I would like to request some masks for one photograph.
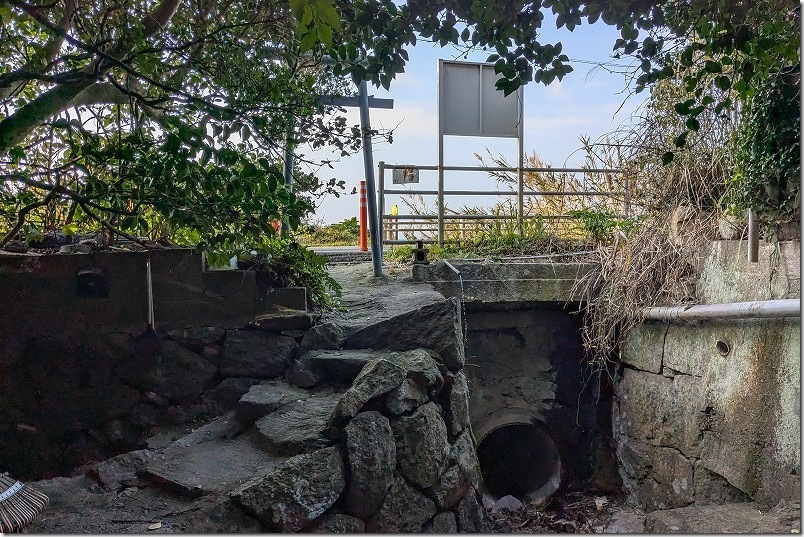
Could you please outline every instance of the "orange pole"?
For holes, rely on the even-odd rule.
[[[360,251],[364,252],[368,251],[367,240],[367,206],[366,185],[366,181],[360,181],[360,203],[359,222],[360,228],[359,232],[360,246]]]

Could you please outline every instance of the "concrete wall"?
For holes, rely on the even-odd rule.
[[[688,505],[754,500],[773,506],[780,500],[800,500],[800,442],[800,318],[766,320],[708,321],[684,324],[648,323],[630,332],[621,353],[623,372],[615,389],[614,428],[621,474],[630,500],[649,509],[670,508]],[[800,246],[798,241],[762,246],[759,263],[750,264],[745,261],[746,244],[735,241],[714,242],[701,262],[701,275],[696,289],[700,304],[800,297]]]

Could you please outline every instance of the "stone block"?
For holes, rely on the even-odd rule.
[[[311,392],[292,386],[280,381],[268,381],[266,382],[252,385],[244,395],[238,401],[236,407],[236,414],[239,421],[245,424],[249,424],[289,403],[304,400],[311,396]]]
[[[457,505],[453,511],[456,517],[458,532],[463,533],[491,533],[492,525],[487,513],[478,497],[478,492],[474,490],[469,490]]]
[[[277,455],[294,455],[310,451],[326,446],[331,443],[326,436],[328,429],[328,422],[341,394],[329,394],[331,395],[312,396],[304,400],[292,402],[259,419],[255,424],[258,433],[256,437],[258,444],[266,450]]]
[[[406,377],[406,372],[400,367],[385,359],[379,358],[372,360],[366,364],[351,386],[342,396],[332,416],[331,425],[338,426],[348,419],[354,417],[369,400],[380,395],[383,395],[398,387]]]
[[[430,533],[446,535],[458,533],[456,519],[454,514],[450,512],[443,512],[437,514],[431,521],[426,524],[422,530],[422,533]]]
[[[469,423],[469,389],[466,375],[461,371],[452,375],[449,392],[447,415],[446,421],[452,435],[457,435],[467,427]]]
[[[374,359],[388,357],[389,353],[381,351],[363,350],[311,350],[302,355],[301,361],[308,364],[312,371],[324,378],[329,382],[351,384],[356,378],[367,363]]]
[[[404,352],[392,353],[387,359],[401,368],[406,372],[406,377],[420,385],[427,388],[432,388],[437,391],[443,386],[444,380],[437,363],[426,350],[420,349],[416,349]]]
[[[297,532],[324,514],[339,498],[345,487],[344,465],[342,457],[337,447],[329,447],[312,453],[299,455],[286,460],[278,467],[252,479],[234,491],[230,496],[247,512],[257,517],[274,531],[287,532]]]
[[[429,349],[438,353],[446,366],[451,370],[456,371],[462,368],[464,363],[464,347],[462,335],[460,304],[459,299],[453,298],[432,304],[362,327],[347,337],[343,344],[344,348],[357,349],[385,349],[399,351],[411,350],[419,348]]]
[[[437,505],[442,509],[449,509],[462,498],[471,487],[478,489],[480,480],[480,465],[468,429],[462,433],[451,447],[449,457],[447,469],[443,472],[438,481],[429,491],[429,495],[435,499]]]
[[[423,494],[407,483],[403,477],[396,475],[392,484],[379,510],[368,522],[366,526],[367,531],[371,533],[419,533],[427,521],[431,519],[436,512],[435,504]]]
[[[637,369],[655,373],[661,373],[664,353],[664,342],[668,329],[668,325],[656,323],[645,324],[632,328],[628,333],[625,339],[620,356],[622,363],[630,365]]]
[[[394,470],[396,466],[396,448],[393,434],[388,419],[377,411],[370,411],[357,414],[344,428],[347,453],[351,478],[345,494],[345,507],[348,512],[362,519],[368,519],[381,505],[393,481]]]
[[[694,500],[694,471],[692,462],[675,449],[642,444],[627,440],[625,444],[621,443],[618,447],[618,458],[621,463],[621,472],[624,488],[628,495],[629,502],[650,510],[657,509],[668,509],[690,505]]]
[[[116,375],[132,386],[148,391],[152,391],[181,403],[196,402],[217,376],[217,368],[202,357],[173,341],[161,341],[161,352],[155,356],[138,353],[131,361],[119,363],[115,371]]]
[[[181,344],[196,353],[200,353],[206,345],[210,345],[221,344],[226,334],[226,330],[218,327],[186,327],[182,328],[178,328],[168,331],[167,336],[171,339]]]
[[[386,406],[393,415],[400,415],[409,412],[414,409],[425,403],[429,400],[426,390],[421,386],[409,378],[404,380],[400,386],[390,391],[386,398]]]
[[[324,515],[319,519],[309,528],[304,533],[347,534],[361,533],[365,533],[365,523],[359,519],[345,514],[337,513],[330,513]]]
[[[225,377],[232,377],[241,376],[261,378],[274,378],[282,375],[288,367],[290,356],[296,346],[294,338],[264,332],[241,330],[229,330],[227,334],[222,355],[213,362],[219,366],[221,375]]]
[[[218,413],[233,409],[243,395],[249,391],[250,387],[258,383],[259,379],[248,377],[233,377],[222,380],[215,388],[208,391],[204,394],[203,399],[206,405]]]
[[[312,316],[305,311],[292,310],[281,308],[277,308],[277,310],[257,315],[251,323],[249,323],[249,327],[257,330],[275,332],[281,332],[287,330],[298,330],[305,331],[312,327],[313,322]]]
[[[403,416],[392,419],[391,425],[396,442],[396,449],[399,472],[412,483],[418,487],[425,488],[432,486],[437,483],[439,477],[447,464],[450,447],[447,440],[446,426],[435,403],[429,403],[420,407],[409,416]]]
[[[752,500],[748,495],[731,485],[726,478],[710,471],[706,467],[701,461],[696,461],[694,465],[694,473],[695,505],[703,505],[748,502]]]
[[[301,342],[301,346],[306,349],[316,349],[335,350],[340,349],[346,337],[344,330],[335,323],[325,322],[316,325],[309,329],[305,334]]]
[[[645,530],[649,533],[670,534],[680,533],[687,534],[717,534],[740,533],[759,534],[800,532],[800,520],[792,523],[780,519],[772,513],[762,512],[756,503],[731,503],[721,505],[691,506],[648,513]]]
[[[707,407],[700,379],[686,375],[680,375],[673,378],[635,370],[625,369],[621,380],[617,388],[617,405],[615,413],[615,433],[648,444],[674,447],[688,456],[696,456],[699,452],[702,417]]]

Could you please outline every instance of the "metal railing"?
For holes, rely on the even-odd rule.
[[[434,190],[422,190],[393,188],[387,189],[385,185],[386,171],[391,170],[415,168],[426,171],[439,171],[439,167],[430,165],[419,166],[403,165],[390,165],[380,161],[378,166],[379,170],[379,212],[381,235],[381,244],[411,244],[421,240],[421,242],[442,244],[449,231],[454,236],[468,236],[476,227],[470,223],[487,220],[507,221],[514,223],[521,234],[525,220],[534,217],[543,220],[577,220],[577,218],[564,214],[529,215],[524,211],[524,198],[534,196],[613,197],[622,196],[622,216],[629,216],[629,199],[627,182],[622,190],[605,192],[596,190],[570,191],[540,191],[519,189],[515,190],[443,190],[443,182],[439,182],[440,189]],[[515,214],[460,214],[456,212],[448,215],[445,200],[446,196],[497,196],[517,198]],[[621,170],[613,169],[534,167],[524,168],[502,167],[443,166],[440,171],[482,172],[486,173],[503,172],[516,173],[520,175],[527,173],[547,173],[622,174]],[[437,214],[386,214],[386,199],[387,195],[428,195],[437,197]],[[434,235],[438,238],[399,238],[400,233],[409,235],[415,232],[426,232]]]

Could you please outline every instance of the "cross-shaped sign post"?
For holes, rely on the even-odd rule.
[[[352,107],[359,106],[362,137],[363,144],[362,149],[367,190],[368,209],[369,225],[371,237],[371,250],[374,276],[382,276],[382,251],[380,243],[381,235],[380,221],[377,209],[376,191],[369,111],[370,108],[378,108],[393,109],[393,99],[378,99],[367,95],[367,85],[365,81],[361,81],[358,86],[358,97],[321,96],[322,101],[335,106]],[[287,133],[283,166],[283,173],[287,186],[292,189],[294,157],[292,143],[293,134],[292,129]]]

